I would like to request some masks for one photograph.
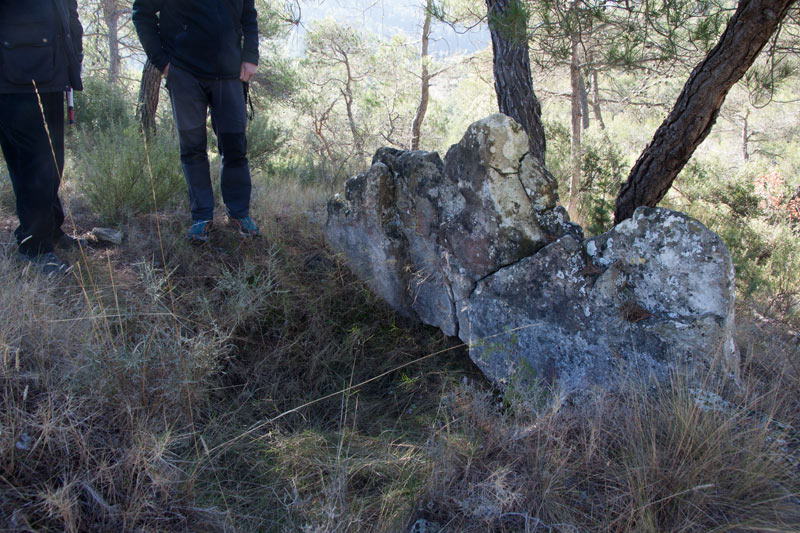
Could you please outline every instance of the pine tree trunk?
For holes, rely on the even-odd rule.
[[[578,78],[580,101],[582,124],[582,128],[585,130],[590,127],[590,122],[588,96],[584,79],[579,68],[578,73]]]
[[[429,40],[431,31],[432,5],[432,0],[427,0],[425,17],[422,30],[421,57],[421,87],[420,100],[415,117],[412,124],[411,146],[411,150],[419,150],[422,124],[426,114],[429,101],[430,79],[431,78],[428,67],[428,55]]]
[[[119,70],[121,61],[119,36],[119,21],[121,12],[117,7],[117,0],[103,0],[102,6],[103,16],[107,31],[108,61],[108,82],[115,85],[119,79]]]
[[[742,150],[743,160],[746,164],[750,159],[749,154],[749,118],[750,110],[749,105],[746,109],[743,119],[742,130]]]
[[[486,0],[493,51],[493,66],[496,92],[499,110],[519,123],[528,134],[530,152],[544,164],[546,147],[544,132],[541,122],[541,108],[533,90],[527,36],[511,35],[507,25],[526,26],[527,21],[508,21],[508,10],[510,5],[518,4],[520,0]],[[506,25],[497,21],[509,22]]]
[[[580,69],[578,62],[579,42],[573,37],[571,49],[570,77],[571,85],[571,129],[570,158],[570,185],[567,209],[571,217],[577,218],[577,210],[581,180],[582,142],[583,111],[582,98],[582,87]]]
[[[595,117],[601,129],[605,129],[605,125],[602,116],[602,111],[600,103],[600,99],[598,83],[598,75],[596,70],[592,70],[591,76],[592,82],[592,106]]]
[[[144,67],[140,84],[138,103],[137,117],[141,123],[143,131],[147,134],[155,133],[156,129],[156,115],[159,102],[160,88],[162,73],[148,60]]]
[[[746,72],[785,17],[794,0],[741,0],[718,43],[695,69],[690,76],[668,117],[657,130],[652,141],[645,149],[631,171],[616,200],[615,225],[632,216],[636,207],[657,205],[699,145],[711,131],[726,96],[730,89]]]

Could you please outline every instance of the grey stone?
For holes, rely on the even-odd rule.
[[[536,382],[557,383],[566,393],[596,386],[613,388],[626,378],[664,378],[672,368],[705,369],[720,361],[722,369],[735,371],[739,356],[733,341],[733,265],[721,239],[689,216],[663,209],[638,208],[633,217],[605,234],[584,241],[582,228],[572,222],[558,200],[556,181],[539,161],[527,154],[527,136],[517,124],[504,115],[493,115],[470,126],[460,142],[450,148],[443,162],[436,153],[379,149],[368,172],[347,180],[344,193],[329,200],[326,239],[331,247],[345,255],[352,270],[399,313],[416,318],[470,344],[470,355],[489,378],[503,386],[527,386]]]
[[[409,533],[439,533],[444,530],[439,523],[426,520],[426,519],[421,518],[416,520],[409,530]]]
[[[532,256],[499,271],[479,283],[459,316],[461,339],[470,344],[470,356],[486,374],[503,386],[558,382],[562,391],[569,392],[595,387],[614,388],[629,379],[665,378],[671,370],[707,370],[717,361],[724,370],[735,371],[739,356],[733,341],[733,269],[731,259],[720,239],[689,216],[663,209],[638,208],[633,217],[610,232],[582,243],[568,235]]]
[[[123,244],[124,234],[120,231],[109,228],[95,227],[90,231],[90,237],[97,242],[105,242],[117,245]]]

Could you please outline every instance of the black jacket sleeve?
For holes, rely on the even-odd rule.
[[[73,45],[78,60],[81,64],[84,57],[82,41],[83,33],[83,29],[79,19],[78,11],[77,0],[69,0],[68,4],[69,14],[69,20],[70,34],[72,39]]]
[[[77,0],[56,0],[54,4],[58,20],[65,58],[67,62],[67,73],[69,85],[75,90],[79,91],[83,89],[81,77],[83,54],[82,38],[83,34],[83,29],[79,20],[77,4]]]
[[[165,0],[134,0],[132,7],[132,20],[142,45],[148,58],[157,68],[163,72],[169,62],[169,58],[162,47],[160,33],[158,13],[160,12]]]
[[[243,46],[242,61],[251,63],[258,64],[259,54],[259,43],[257,19],[257,12],[254,4],[254,0],[244,0],[243,5],[241,21],[243,35],[244,39]]]

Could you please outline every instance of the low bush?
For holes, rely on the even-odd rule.
[[[616,196],[629,168],[626,158],[620,149],[609,137],[605,130],[587,130],[584,134],[581,167],[581,184],[579,194],[578,210],[584,229],[589,236],[601,234],[612,227]],[[563,125],[556,123],[546,123],[548,144],[547,159],[548,168],[559,182],[560,203],[566,206],[569,194],[570,171],[570,133]]]
[[[738,172],[732,174],[722,165],[707,162],[703,163],[694,162],[686,168],[664,202],[666,206],[683,211],[697,218],[722,237],[731,253],[736,269],[737,287],[741,295],[763,302],[779,311],[788,318],[800,314],[800,242],[793,218],[792,189],[776,170],[753,164],[744,167]]]
[[[254,170],[262,170],[268,167],[270,159],[283,145],[283,130],[267,117],[257,114],[253,120],[248,122],[247,134],[248,156],[251,168]]]
[[[119,85],[112,85],[103,80],[91,77],[84,79],[84,90],[75,92],[74,97],[76,124],[80,129],[90,129],[102,131],[111,130],[121,130],[133,125],[135,121],[135,104]]]
[[[79,186],[95,213],[109,223],[119,223],[133,216],[180,204],[186,196],[186,186],[180,165],[178,142],[170,132],[162,132],[147,141],[136,126],[130,126],[110,134],[98,135],[93,132],[80,132],[73,153],[76,163],[76,172]]]

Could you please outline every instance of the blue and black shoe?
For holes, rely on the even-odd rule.
[[[211,220],[197,220],[199,221],[194,221],[188,231],[188,239],[192,242],[202,243],[208,240],[213,221]]]
[[[72,270],[72,266],[66,262],[57,257],[53,252],[49,252],[35,255],[29,255],[18,251],[17,256],[19,260],[30,265],[35,270],[48,277],[56,275],[69,274]]]
[[[240,218],[234,217],[228,213],[228,224],[239,232],[239,234],[245,237],[254,237],[259,235],[259,226],[248,216]]]

